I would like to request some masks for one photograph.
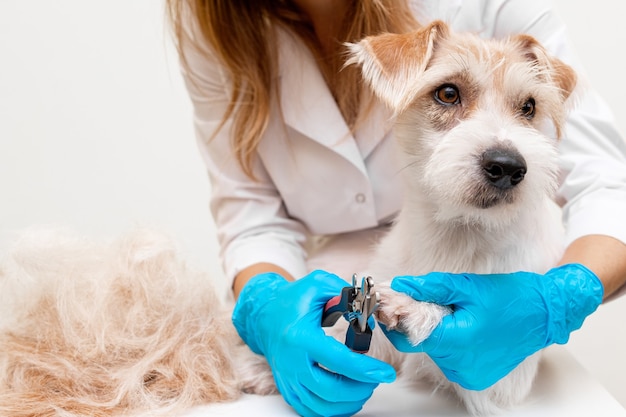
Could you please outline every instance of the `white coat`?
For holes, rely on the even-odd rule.
[[[388,114],[382,106],[376,108],[368,122],[351,134],[310,52],[299,40],[283,32],[279,41],[280,88],[283,117],[274,102],[271,121],[259,147],[254,172],[258,181],[251,180],[244,174],[232,154],[229,133],[230,122],[209,142],[228,104],[229,83],[219,63],[210,57],[187,49],[188,70],[183,72],[194,107],[197,138],[212,184],[211,208],[217,228],[225,274],[230,278],[243,268],[259,262],[269,262],[281,266],[297,278],[307,273],[303,245],[308,234],[334,234],[372,228],[389,221],[399,210],[402,197],[398,166],[393,163],[392,144]],[[563,178],[558,198],[563,204],[568,243],[579,237],[590,234],[605,234],[626,242],[626,144],[616,131],[610,112],[593,91],[588,90],[569,119],[561,145]],[[530,33],[544,44],[550,52],[581,71],[566,39],[565,28],[546,0],[420,0],[411,2],[421,23],[437,18],[447,21],[454,30],[476,32],[482,36],[499,38],[518,33]]]

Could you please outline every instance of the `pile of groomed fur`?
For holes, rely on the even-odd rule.
[[[241,391],[231,364],[234,346],[241,344],[207,276],[193,271],[181,260],[176,248],[169,239],[150,231],[136,231],[108,244],[99,244],[63,233],[39,230],[24,233],[3,257],[0,267],[0,415],[13,417],[36,416],[127,416],[150,411],[152,415],[172,414],[192,405],[236,399]]]

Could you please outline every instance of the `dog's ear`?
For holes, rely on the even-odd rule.
[[[546,78],[546,80],[556,86],[559,90],[561,101],[560,111],[555,111],[552,116],[553,122],[557,131],[557,136],[561,137],[561,130],[565,115],[564,109],[568,107],[564,105],[568,100],[577,86],[578,80],[576,72],[569,66],[557,58],[549,55],[543,46],[534,38],[528,35],[516,35],[515,38],[526,57],[530,61],[540,69],[540,74]]]
[[[363,77],[375,94],[382,100],[396,113],[402,112],[411,102],[419,82],[420,76],[425,70],[432,56],[438,41],[446,37],[449,32],[447,25],[440,21],[435,21],[415,32],[403,34],[394,34],[390,33],[367,37],[355,44],[348,44],[350,55],[346,65],[357,64],[361,66]]]
[[[522,34],[515,37],[526,56],[530,60],[546,70],[545,73],[553,83],[560,88],[562,98],[564,103],[574,90],[577,84],[577,76],[574,70],[557,58],[549,55],[543,46],[533,37],[529,35]]]

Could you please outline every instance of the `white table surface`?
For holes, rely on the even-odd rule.
[[[552,346],[546,350],[533,391],[525,403],[516,409],[502,415],[508,417],[518,416],[533,417],[588,417],[592,416],[611,417],[626,417],[626,411],[573,357],[563,346]],[[428,390],[418,390],[409,387],[399,381],[386,385],[380,385],[358,416],[362,417],[373,416],[407,417],[412,416],[426,417],[443,416],[468,416],[467,412],[457,404],[455,399],[446,394],[440,393],[433,394]],[[267,396],[245,395],[236,402],[198,407],[190,410],[181,417],[253,416],[258,417],[268,416],[277,417],[297,415],[279,396]]]

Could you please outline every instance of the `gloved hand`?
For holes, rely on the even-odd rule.
[[[240,294],[233,313],[233,322],[239,334],[253,351],[266,357],[272,370],[278,389],[284,398],[301,416],[349,416],[359,411],[380,382],[391,382],[395,380],[395,371],[390,365],[370,357],[350,351],[344,344],[325,334],[321,326],[322,313],[326,302],[340,293],[346,282],[335,275],[322,271],[315,271],[300,280],[289,282],[278,274],[266,273],[255,276],[246,284]]]
[[[433,273],[418,277],[404,276],[394,278],[391,286],[394,290],[405,293],[417,300],[452,306],[453,313],[445,317],[429,338],[417,346],[412,346],[403,334],[393,331],[386,331],[387,336],[398,350],[406,352],[426,352],[449,379],[468,389],[481,390],[489,387],[508,374],[527,357],[552,343],[563,344],[567,342],[571,332],[581,327],[584,319],[598,307],[603,297],[603,285],[592,271],[579,264],[569,264],[552,269],[544,275],[526,272],[492,275]]]

